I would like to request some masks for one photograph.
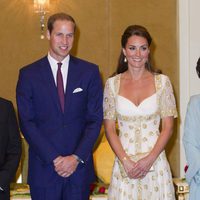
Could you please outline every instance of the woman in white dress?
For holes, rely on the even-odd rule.
[[[147,30],[143,27],[138,25],[132,25],[127,28],[122,36],[121,42],[122,48],[116,75],[107,80],[104,93],[104,123],[107,138],[116,156],[113,168],[112,176],[108,194],[108,200],[173,200],[175,199],[171,173],[164,149],[172,134],[173,130],[174,119],[177,115],[175,100],[171,84],[168,77],[155,71],[150,64],[150,59],[149,55],[150,51],[151,37]]]

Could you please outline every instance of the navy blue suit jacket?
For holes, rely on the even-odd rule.
[[[12,102],[2,98],[0,98],[0,186],[4,189],[6,193],[10,193],[9,189],[10,183],[15,175],[20,160],[21,154],[21,140],[19,132],[19,130],[15,113],[14,108]],[[0,192],[0,199],[2,200],[3,198],[1,195],[1,190]]]
[[[103,96],[102,87],[99,71],[97,66],[93,64],[74,57],[70,56],[69,67],[65,97],[65,109],[64,113],[62,112],[53,75],[47,57],[45,57],[21,69],[17,86],[17,103],[21,130],[29,145],[29,166],[28,183],[37,186],[48,186],[57,181],[64,179],[54,171],[53,160],[60,155],[64,156],[74,154],[80,157],[86,164],[79,164],[77,170],[69,177],[72,182],[79,185],[90,183],[94,178],[94,174],[92,152],[93,146],[99,134],[103,117],[102,100]],[[76,88],[81,88],[82,92],[72,93]]]

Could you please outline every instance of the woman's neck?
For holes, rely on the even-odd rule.
[[[151,73],[145,69],[139,70],[132,70],[128,69],[124,74],[124,79],[127,79],[137,81],[147,77],[150,75],[151,75]]]

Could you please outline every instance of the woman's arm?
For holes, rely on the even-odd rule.
[[[123,148],[123,147],[117,134],[116,129],[116,125],[114,120],[110,120],[106,119],[104,121],[104,125],[107,139],[111,147],[115,154],[118,158],[122,164],[127,174],[130,178],[132,178],[130,173],[135,163],[132,161],[131,161]]]
[[[154,147],[150,153],[149,156],[151,159],[151,160],[155,161],[156,159],[159,155],[164,149],[170,138],[173,132],[174,118],[173,116],[169,116],[171,117],[166,117],[162,119],[162,129],[159,137],[158,138],[158,139]]]

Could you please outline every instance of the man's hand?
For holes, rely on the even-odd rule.
[[[77,167],[79,163],[76,158],[72,155],[68,156],[60,156],[55,159],[54,158],[54,162],[53,160],[55,170],[60,176],[64,177],[68,177],[72,174],[73,174]]]

